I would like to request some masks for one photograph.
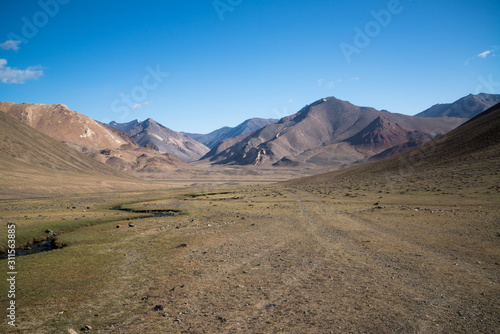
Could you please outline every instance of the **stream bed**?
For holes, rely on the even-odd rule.
[[[15,252],[16,257],[35,254],[50,251],[56,249],[65,247],[67,245],[58,245],[56,242],[55,233],[49,230],[46,233],[50,233],[54,236],[50,236],[45,239],[38,241],[30,242],[26,245],[15,249],[16,253]],[[111,207],[111,210],[117,210],[132,213],[139,213],[150,214],[154,217],[170,217],[179,215],[181,213],[179,211],[171,210],[135,210],[123,208],[120,206]],[[0,259],[7,259],[9,254],[5,253],[0,255]],[[145,217],[135,217],[125,218],[128,220],[142,219]]]
[[[117,210],[132,213],[148,213],[153,215],[153,217],[169,217],[176,216],[180,214],[179,211],[171,210],[135,210],[123,208],[120,206],[116,206],[111,208],[113,210]]]

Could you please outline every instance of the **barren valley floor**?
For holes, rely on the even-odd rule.
[[[499,329],[500,309],[499,265],[500,261],[499,234],[500,211],[498,191],[467,191],[448,193],[444,190],[403,192],[392,189],[358,189],[304,190],[292,185],[279,185],[207,188],[58,197],[42,199],[7,200],[0,201],[0,215],[3,227],[8,222],[16,222],[18,244],[44,237],[46,228],[58,232],[57,243],[67,247],[17,258],[17,328],[8,327],[5,317],[0,326],[0,332],[25,333],[75,333],[88,326],[90,333],[493,333]],[[117,205],[138,210],[180,210],[179,216],[152,218],[146,213],[131,213],[109,209]],[[1,280],[0,289],[6,292],[8,282]],[[3,309],[8,301],[3,293],[0,300]],[[0,260],[0,265],[6,268],[6,260]]]

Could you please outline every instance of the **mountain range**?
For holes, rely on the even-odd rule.
[[[344,166],[370,157],[392,148],[406,146],[415,147],[440,136],[464,122],[467,119],[445,117],[431,118],[417,117],[379,111],[373,108],[356,106],[348,102],[329,97],[317,101],[305,107],[295,114],[282,118],[278,123],[268,125],[257,131],[222,141],[202,158],[216,164],[253,165],[268,165],[273,164],[277,166],[307,164]]]
[[[469,95],[453,103],[436,105],[413,117],[359,106],[332,97],[321,99],[303,108],[298,112],[279,120],[254,118],[247,120],[235,127],[224,127],[207,134],[180,133],[167,128],[150,118],[143,121],[136,120],[126,123],[100,123],[61,104],[49,105],[25,103],[0,102],[0,110],[78,151],[113,168],[128,172],[166,172],[174,168],[189,168],[188,162],[199,160],[202,164],[245,165],[266,165],[295,167],[299,166],[315,168],[323,166],[339,168],[359,163],[387,158],[413,149],[443,135],[500,100],[500,95],[482,94]],[[464,116],[459,118],[450,116]]]
[[[12,116],[0,111],[0,198],[27,197],[44,197],[58,194],[137,189],[145,186],[150,188],[151,184],[125,174],[111,167],[101,163],[75,150],[45,134],[21,122]]]
[[[280,120],[276,119],[252,118],[243,122],[235,127],[223,127],[207,134],[184,133],[197,141],[202,143],[211,149],[215,147],[218,143],[225,139],[236,137],[240,135],[256,131],[262,128],[267,125],[276,123]]]
[[[124,145],[131,145],[137,148],[137,145],[129,136],[122,132],[112,131],[105,124],[95,121],[89,117],[71,110],[66,106],[62,104],[49,105],[41,104],[23,103],[17,104],[9,102],[0,102],[0,110],[14,117],[23,123],[36,129],[44,133],[57,140],[67,143],[77,150],[82,151],[93,149],[100,149],[104,148],[117,149]]]
[[[182,133],[174,131],[162,125],[150,118],[143,121],[136,120],[126,123],[120,123],[112,122],[108,125],[125,132],[136,142],[143,147],[147,145],[162,153],[170,153],[187,162],[196,161],[209,151],[207,147],[201,143]]]
[[[463,118],[472,118],[487,109],[499,103],[500,103],[500,94],[493,94],[479,93],[481,94],[474,95],[470,94],[452,103],[441,104],[437,104],[415,115],[419,117],[439,117],[443,116]]]
[[[164,171],[174,168],[188,168],[187,164],[175,156],[167,153],[163,154],[148,146],[142,147],[138,144],[126,133],[74,111],[61,104],[49,105],[25,103],[17,104],[9,102],[1,102],[0,110],[21,122],[80,152],[114,168],[128,172],[152,172]]]
[[[357,180],[358,184],[371,187],[377,184],[384,186],[391,182],[411,181],[401,183],[407,185],[422,180],[434,180],[435,183],[423,182],[427,188],[440,187],[444,189],[449,186],[450,175],[460,183],[460,189],[483,186],[486,192],[496,188],[490,184],[498,184],[498,166],[500,166],[500,104],[496,104],[443,136],[412,151],[380,161],[365,164],[351,168],[289,181],[287,183],[310,189],[324,188],[324,189],[340,187],[353,180]],[[492,180],[486,184],[484,179]],[[472,174],[475,178],[469,179]]]

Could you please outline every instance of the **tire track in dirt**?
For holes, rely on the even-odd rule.
[[[409,314],[413,314],[411,320],[419,332],[440,330],[445,332],[450,326],[450,322],[454,322],[453,329],[459,324],[464,328],[490,328],[492,319],[491,315],[499,313],[498,303],[492,298],[482,297],[499,295],[498,281],[494,279],[478,266],[481,262],[475,263],[460,261],[448,251],[440,250],[416,240],[412,240],[412,236],[378,226],[367,220],[344,213],[340,213],[315,195],[299,189],[294,189],[295,192],[316,203],[323,213],[310,212],[318,217],[331,216],[343,219],[348,223],[351,231],[345,235],[347,241],[342,245],[349,248],[365,249],[366,262],[372,264],[370,274],[377,275],[377,283],[385,281],[385,294],[396,293],[401,300],[395,303],[405,308]],[[363,243],[365,237],[369,238],[369,243]],[[476,297],[471,299],[471,293]],[[489,291],[488,295],[483,291]]]

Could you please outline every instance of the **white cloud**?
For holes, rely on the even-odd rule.
[[[132,109],[139,109],[150,104],[148,101],[143,102],[145,103],[138,103],[133,106]]]
[[[488,57],[489,56],[495,56],[495,54],[494,52],[500,48],[498,47],[494,47],[493,49],[489,50],[487,50],[475,56],[470,58],[465,61],[464,65],[468,65],[471,61],[477,58],[482,58],[484,59]]]
[[[478,57],[483,58],[485,58],[495,50],[488,50],[486,51],[485,51],[479,54]]]
[[[318,86],[322,86],[323,80],[324,79],[318,79],[317,83],[318,81]]]
[[[20,49],[19,44],[22,42],[19,40],[8,40],[3,43],[0,44],[0,48],[4,50],[12,50],[16,51]]]
[[[24,84],[26,80],[35,80],[39,78],[39,77],[43,75],[43,69],[40,65],[27,67],[25,70],[20,70],[15,68],[7,67],[7,59],[0,59],[0,81],[7,84],[11,83],[18,84]]]

